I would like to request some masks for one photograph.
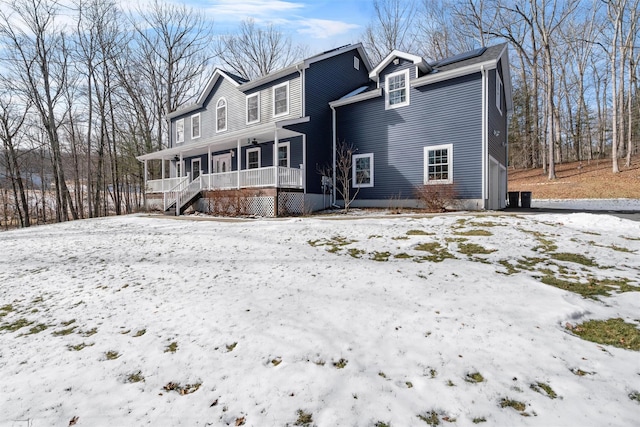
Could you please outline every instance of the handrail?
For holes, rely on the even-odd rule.
[[[194,196],[199,193],[202,189],[202,175],[200,175],[192,181],[181,191],[177,194],[176,201],[176,215],[179,215],[181,208]]]
[[[164,209],[165,211],[171,207],[172,205],[176,203],[178,194],[179,192],[183,191],[184,187],[188,184],[189,177],[185,176],[180,182],[171,189],[165,192],[164,193]]]

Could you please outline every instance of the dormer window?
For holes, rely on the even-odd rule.
[[[216,105],[216,132],[226,131],[227,127],[227,104],[225,98],[220,98]]]
[[[409,93],[408,89],[409,75],[409,69],[387,75],[385,79],[385,99],[386,109],[396,108],[402,106],[409,105]]]

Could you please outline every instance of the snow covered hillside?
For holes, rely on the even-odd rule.
[[[581,213],[568,215],[453,214],[429,217],[343,218],[300,218],[280,220],[201,221],[132,216],[79,221],[0,233],[0,426],[187,426],[204,425],[287,426],[447,426],[623,426],[637,423],[640,406],[640,352],[586,341],[576,335],[587,320],[620,318],[638,327],[640,320],[640,223],[607,216]]]

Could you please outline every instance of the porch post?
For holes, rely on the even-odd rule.
[[[241,158],[241,139],[237,139],[237,153],[236,151],[237,165],[236,173],[237,175],[237,189],[240,189],[240,175],[242,159]]]
[[[307,161],[306,152],[306,133],[302,135],[303,151],[302,175],[302,180],[303,192],[306,196],[306,165]]]
[[[164,192],[165,188],[165,160],[163,157],[161,160],[161,179],[162,177],[161,186],[162,192]]]
[[[212,161],[211,146],[208,146],[208,162],[207,166],[208,180],[208,189],[211,189],[211,182],[212,176],[211,178],[212,170]]]
[[[278,178],[279,174],[278,167],[278,132],[277,127],[274,131],[274,141],[273,160],[274,172],[275,176],[274,183],[276,190],[278,187]]]
[[[148,178],[148,168],[147,161],[145,158],[144,163],[144,182],[145,192],[146,194],[146,190]]]
[[[179,160],[180,164],[180,177],[186,176],[186,168],[183,162],[183,155],[181,151]]]

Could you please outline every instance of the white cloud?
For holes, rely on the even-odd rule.
[[[243,0],[239,1],[231,0],[214,0],[209,3],[208,12],[212,14],[214,19],[235,20],[240,20],[249,17],[259,20],[272,20],[278,18],[282,18],[282,14],[292,13],[297,10],[304,8],[304,4],[295,2],[279,0]]]
[[[317,19],[306,19],[297,23],[301,27],[297,33],[306,34],[314,38],[322,39],[344,34],[352,30],[360,28],[360,26],[356,24],[352,24],[340,21]]]

